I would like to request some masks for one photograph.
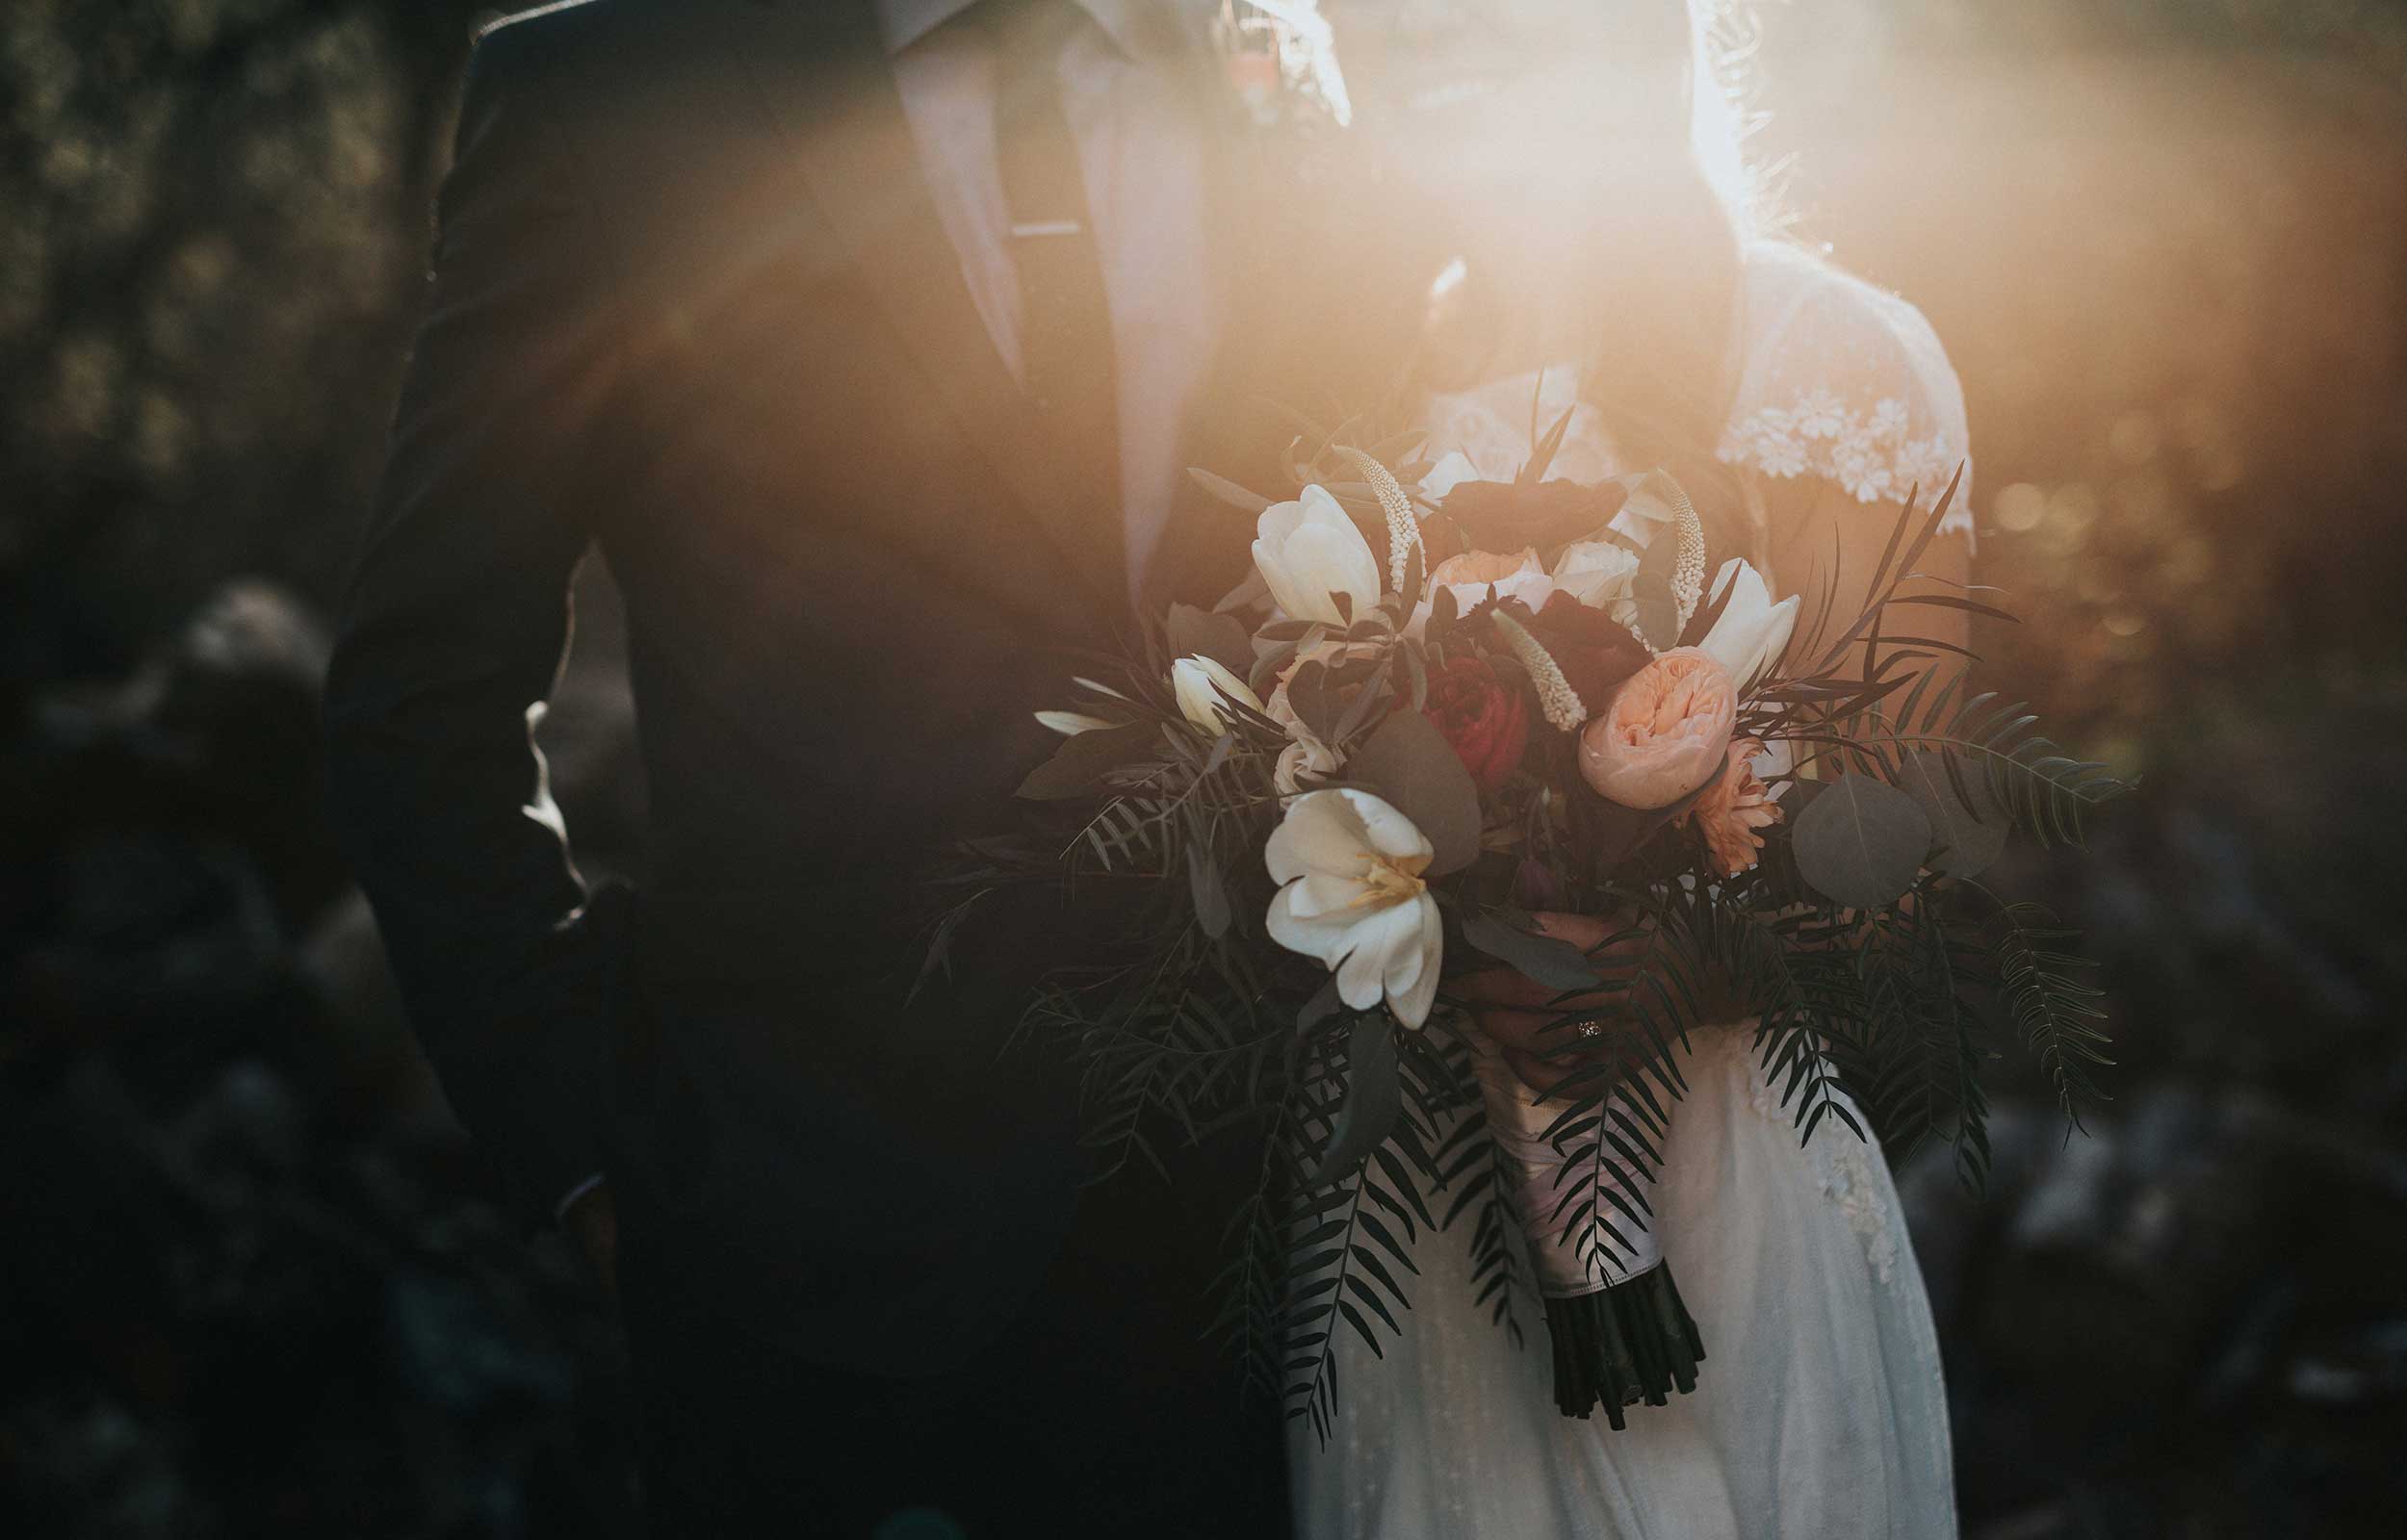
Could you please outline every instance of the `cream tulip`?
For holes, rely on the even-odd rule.
[[[1297,500],[1271,505],[1260,513],[1252,551],[1255,562],[1280,609],[1293,619],[1339,625],[1347,622],[1333,595],[1345,594],[1352,618],[1359,619],[1377,603],[1381,593],[1380,564],[1365,538],[1333,495],[1319,485],[1306,486]]]
[[[1204,732],[1217,736],[1229,728],[1227,706],[1233,702],[1259,713],[1263,703],[1241,678],[1217,661],[1198,654],[1177,660],[1171,669],[1174,697],[1186,719]]]
[[[1728,587],[1731,596],[1715,625],[1697,647],[1723,666],[1743,696],[1785,649],[1793,632],[1800,601],[1796,595],[1773,603],[1764,578],[1743,558],[1732,557],[1719,570],[1709,593],[1717,598]]]
[[[1385,800],[1366,792],[1336,787],[1307,793],[1292,803],[1265,847],[1265,863],[1281,887],[1270,906],[1266,928],[1276,943],[1321,961],[1334,973],[1339,998],[1351,1008],[1367,1012],[1385,1001],[1400,1022],[1416,1029],[1424,1024],[1434,1001],[1442,959],[1442,931],[1438,911],[1423,875],[1434,857],[1434,847],[1406,815]]]

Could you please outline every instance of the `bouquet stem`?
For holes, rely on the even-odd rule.
[[[1625,1427],[1624,1408],[1637,1402],[1664,1405],[1673,1392],[1691,1393],[1705,1353],[1697,1328],[1683,1301],[1658,1237],[1633,1220],[1650,1213],[1641,1186],[1653,1173],[1616,1166],[1593,1172],[1588,1200],[1597,1212],[1618,1214],[1622,1231],[1610,1252],[1600,1241],[1587,1245],[1561,1221],[1566,1153],[1545,1137],[1563,1108],[1534,1098],[1492,1044],[1473,1031],[1474,1063],[1492,1137],[1515,1169],[1518,1206],[1553,1344],[1555,1399],[1564,1415],[1587,1420],[1600,1401],[1614,1429]],[[1608,1204],[1606,1187],[1614,1188],[1618,1200]]]
[[[1625,1428],[1624,1408],[1642,1400],[1650,1405],[1665,1405],[1672,1392],[1691,1393],[1705,1353],[1695,1324],[1680,1296],[1668,1261],[1623,1282],[1589,1294],[1545,1297],[1546,1320],[1553,1345],[1556,1402],[1564,1415],[1587,1420],[1600,1401],[1613,1429]]]

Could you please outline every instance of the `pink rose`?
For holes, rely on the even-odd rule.
[[[1607,799],[1640,811],[1668,808],[1704,785],[1721,771],[1735,723],[1737,691],[1726,668],[1696,648],[1678,648],[1661,654],[1622,682],[1604,710],[1595,714],[1580,732],[1579,769],[1590,785]]]
[[[1748,762],[1764,746],[1752,738],[1735,740],[1729,744],[1724,771],[1675,822],[1695,822],[1706,845],[1709,869],[1715,875],[1728,878],[1754,867],[1765,841],[1758,831],[1780,821],[1783,813]]]

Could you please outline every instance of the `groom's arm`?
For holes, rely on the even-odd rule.
[[[547,117],[532,28],[504,28],[480,38],[470,65],[453,169],[440,193],[430,298],[397,407],[389,461],[346,604],[327,688],[330,783],[338,832],[376,911],[411,1017],[454,1108],[531,1212],[545,1213],[602,1167],[602,1114],[612,1016],[626,1008],[617,894],[589,896],[574,869],[531,736],[537,706],[552,688],[569,630],[569,580],[589,538],[580,460],[592,454],[611,360],[602,249],[559,134]]]

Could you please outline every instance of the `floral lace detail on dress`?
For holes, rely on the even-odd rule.
[[[1744,273],[1744,315],[1732,408],[1717,442],[1718,458],[1762,478],[1819,476],[1865,504],[1899,500],[1917,488],[1926,508],[1962,466],[1966,476],[1943,528],[1971,534],[1969,436],[1959,384],[1928,321],[1911,305],[1789,245],[1761,242],[1750,248]],[[1423,418],[1433,451],[1462,450],[1488,479],[1509,479],[1529,455],[1531,434],[1571,406],[1573,417],[1550,470],[1553,475],[1592,482],[1625,471],[1600,414],[1579,398],[1577,367],[1565,365],[1428,398]],[[1750,493],[1750,513],[1764,517],[1762,501]]]
[[[1798,248],[1772,243],[1751,247],[1746,272],[1747,341],[1731,411],[1717,445],[1718,458],[1770,478],[1813,476],[1827,481],[1862,503],[1901,500],[1916,490],[1927,507],[1962,467],[1967,474],[1944,528],[1971,532],[1969,439],[1961,388],[1928,320],[1910,304]]]
[[[1894,1194],[1883,1192],[1879,1174],[1872,1165],[1876,1156],[1866,1141],[1838,1119],[1825,1117],[1803,1149],[1822,1194],[1839,1209],[1863,1245],[1874,1275],[1883,1288],[1894,1288],[1901,1245],[1902,1211]],[[1749,1032],[1730,1034],[1733,1044],[1745,1044],[1749,1105],[1761,1117],[1782,1129],[1794,1129],[1792,1110],[1783,1106]],[[1851,1099],[1845,1103],[1854,1113]]]
[[[1864,1245],[1876,1277],[1884,1287],[1893,1286],[1899,1246],[1893,1224],[1895,1203],[1884,1201],[1870,1167],[1871,1153],[1865,1142],[1842,1127],[1836,1144],[1818,1139],[1813,1142],[1823,1147],[1819,1174],[1824,1194],[1836,1203]]]
[[[1773,476],[1817,475],[1837,485],[1863,503],[1902,499],[1916,486],[1928,497],[1945,485],[1963,456],[1962,448],[1938,432],[1919,439],[1909,438],[1909,411],[1903,399],[1884,396],[1866,409],[1851,408],[1827,388],[1815,388],[1788,406],[1766,405],[1728,424],[1717,450],[1723,462],[1751,467]]]

